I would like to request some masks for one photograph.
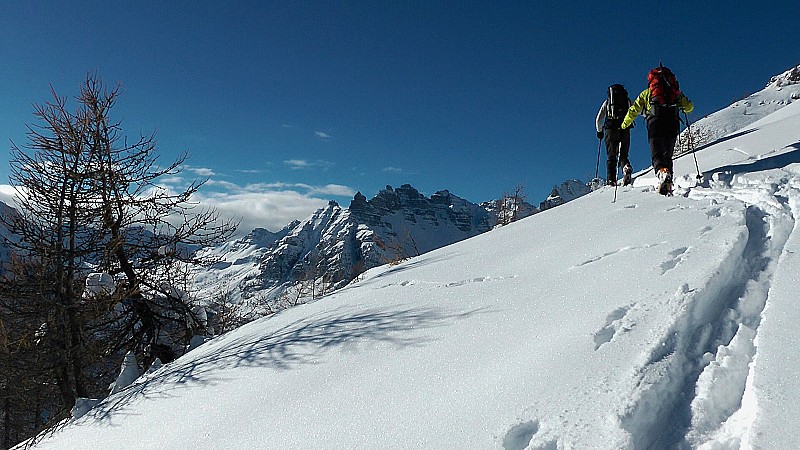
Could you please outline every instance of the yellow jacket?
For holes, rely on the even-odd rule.
[[[640,94],[630,107],[627,114],[622,123],[621,128],[625,129],[631,126],[636,117],[644,110],[645,115],[649,115],[651,94],[649,87]],[[678,101],[678,106],[686,113],[690,113],[694,107],[692,102],[684,95],[682,93]]]

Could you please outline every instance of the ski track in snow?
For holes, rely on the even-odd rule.
[[[468,284],[499,281],[516,278],[516,275],[509,276],[488,276],[478,277],[446,283],[432,282],[416,280],[406,280],[399,282],[386,284],[379,287],[382,289],[398,286],[402,287],[418,285],[419,284],[427,284],[439,288],[450,288],[463,286]]]
[[[765,190],[762,185],[749,184],[745,177],[721,189],[716,185],[714,189],[688,188],[684,196],[710,205],[702,209],[710,219],[730,213],[725,208],[717,206],[720,200],[737,200],[745,204],[747,236],[739,254],[729,257],[737,261],[722,266],[719,273],[708,279],[704,286],[691,288],[685,283],[673,295],[674,303],[686,306],[663,339],[652,348],[649,357],[639,371],[639,381],[630,397],[635,400],[619,412],[619,423],[630,435],[630,448],[738,448],[745,436],[734,436],[732,446],[730,432],[717,440],[728,421],[733,422],[734,434],[746,434],[755,417],[744,413],[737,415],[747,394],[746,385],[756,354],[756,339],[762,313],[768,302],[769,288],[777,263],[794,227],[788,191],[798,196],[798,186],[791,186],[792,177],[783,177]],[[515,425],[509,429],[503,442],[504,449],[531,448],[542,450],[556,449],[561,439],[548,436],[539,437],[540,420]],[[595,351],[614,342],[615,338],[635,326],[635,322],[625,320],[636,304],[617,308],[608,314],[604,326],[593,334]],[[677,267],[691,252],[691,246],[670,250],[660,266],[663,275]],[[628,251],[634,251],[638,247],[624,247],[591,258],[570,268],[585,266]],[[667,208],[666,212],[688,208],[680,204]],[[741,426],[742,417],[750,421],[745,428]],[[711,227],[700,229],[701,238]],[[650,248],[661,244],[651,244],[640,248]]]
[[[741,406],[745,391],[745,383],[755,355],[755,340],[761,315],[768,301],[769,284],[785,243],[794,225],[794,219],[783,192],[788,188],[780,183],[773,184],[769,192],[743,182],[740,186],[736,183],[729,189],[690,189],[686,196],[698,200],[715,202],[718,198],[742,200],[747,206],[746,214],[747,240],[736,263],[724,268],[703,287],[691,290],[686,284],[674,294],[675,299],[689,306],[660,344],[654,348],[647,363],[640,369],[637,402],[620,414],[621,425],[630,432],[633,448],[696,448],[703,445],[714,446],[714,435]],[[621,329],[620,324],[630,307],[617,309],[608,316],[605,326],[594,335],[596,349],[610,342]],[[663,273],[675,268],[692,248],[678,248],[668,252],[671,257],[660,265]],[[717,206],[706,209],[708,217],[717,217],[725,212]],[[725,361],[727,369],[720,369]],[[738,373],[729,367],[738,367]]]

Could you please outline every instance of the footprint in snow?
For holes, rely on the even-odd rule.
[[[667,213],[668,212],[679,210],[686,210],[687,208],[687,206],[686,205],[678,204],[676,205],[675,205],[666,209]]]
[[[503,450],[523,450],[529,447],[531,441],[539,429],[539,425],[538,421],[526,421],[513,426],[506,434],[503,440]]]
[[[626,246],[614,251],[610,251],[603,254],[595,256],[589,259],[575,265],[570,268],[571,269],[584,266],[590,264],[597,262],[605,258],[625,252],[646,249],[656,246],[661,244],[655,243],[657,244],[651,244],[634,247]]]
[[[623,331],[628,331],[631,329],[622,326],[621,322],[633,305],[618,308],[610,313],[606,319],[605,326],[594,334],[595,350],[599,349],[603,345],[611,341],[618,332]]]
[[[472,283],[477,283],[493,281],[499,281],[507,279],[511,279],[516,277],[516,274],[508,277],[503,276],[499,276],[491,277],[493,276],[480,277],[448,283],[443,286],[448,288],[461,286]]]
[[[475,283],[480,282],[487,281],[488,277],[478,277],[476,278],[467,280],[463,280],[456,282],[452,282],[445,285],[445,287],[455,287],[464,285],[470,283]]]
[[[673,269],[684,259],[683,255],[685,254],[688,249],[687,247],[682,247],[673,250],[668,253],[672,258],[668,260],[661,263],[662,275],[669,271]]]

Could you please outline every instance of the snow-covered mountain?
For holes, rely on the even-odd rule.
[[[726,108],[711,114],[691,124],[693,142],[688,137],[688,131],[684,130],[679,139],[679,145],[685,153],[693,147],[700,148],[718,139],[732,134],[737,131],[743,131],[751,124],[782,108],[796,100],[800,99],[800,64],[779,75],[773,76],[767,84],[765,88],[742,99],[736,101]]]
[[[289,286],[303,280],[319,280],[320,288],[329,290],[342,287],[365,270],[385,264],[397,262],[483,233],[493,228],[497,222],[497,212],[490,207],[477,205],[452,194],[446,190],[437,192],[427,198],[409,184],[396,188],[388,186],[369,200],[359,192],[355,195],[348,208],[343,208],[333,201],[304,220],[293,223],[275,235],[263,230],[257,230],[244,238],[207,251],[203,255],[213,257],[221,262],[197,275],[201,292],[228,290],[233,298],[273,297],[282,293]],[[519,207],[519,218],[525,217],[538,211],[528,203],[521,203]]]
[[[792,103],[724,136],[695,154],[706,182],[696,186],[695,159],[689,155],[675,161],[677,184],[674,198],[657,195],[653,178],[641,174],[632,186],[600,189],[561,206],[394,265],[370,269],[356,283],[313,302],[258,320],[217,338],[136,381],[53,434],[41,436],[36,448],[127,448],[202,449],[206,448],[355,449],[617,449],[672,448],[731,449],[800,449],[800,380],[798,275],[800,271],[800,233],[795,219],[800,213],[800,101]]]
[[[540,203],[539,210],[542,211],[561,205],[591,192],[591,188],[585,183],[578,180],[567,180],[558,186],[554,186],[552,192],[545,200]]]

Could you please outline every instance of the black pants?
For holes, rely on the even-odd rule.
[[[679,118],[670,116],[658,118],[650,116],[647,121],[648,139],[650,147],[652,163],[655,172],[662,168],[666,168],[671,173],[673,173],[673,155],[675,145],[680,128]]]
[[[630,134],[630,129],[622,130],[618,128],[605,128],[605,141],[607,153],[607,180],[610,182],[616,182],[618,172],[617,167],[629,164]]]
[[[648,138],[651,151],[651,156],[653,168],[656,173],[662,168],[666,168],[671,175],[673,172],[673,154],[677,136],[672,137],[660,138]]]

